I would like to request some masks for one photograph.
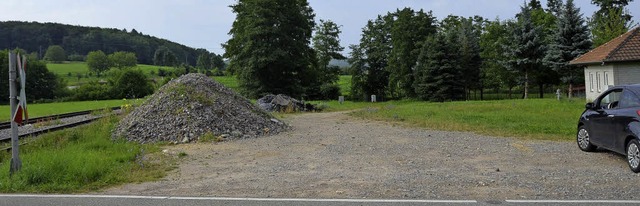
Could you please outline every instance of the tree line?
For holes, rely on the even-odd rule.
[[[508,88],[510,97],[514,88],[521,89],[522,98],[528,98],[531,86],[537,86],[540,98],[544,97],[544,86],[567,85],[570,96],[574,84],[583,84],[584,78],[581,68],[567,64],[574,58],[624,33],[633,25],[629,14],[624,8],[630,1],[593,0],[592,3],[601,7],[588,22],[572,0],[549,0],[545,9],[538,0],[532,0],[521,5],[521,10],[514,19],[502,20],[489,20],[479,16],[465,17],[451,15],[439,21],[430,12],[418,11],[408,8],[387,13],[369,21],[364,28],[359,45],[351,45],[350,57],[352,80],[352,98],[365,100],[371,95],[396,99],[407,98],[416,98],[429,101],[446,101],[470,99],[470,93],[479,94],[481,100],[486,89]]]
[[[568,65],[570,60],[625,32],[632,26],[631,16],[625,8],[631,0],[591,0],[601,8],[587,20],[576,6],[572,0],[549,0],[544,8],[539,0],[531,0],[521,5],[521,11],[512,19],[486,19],[480,16],[464,17],[451,15],[441,20],[434,17],[431,11],[415,10],[409,8],[399,9],[368,21],[363,29],[359,45],[350,45],[349,72],[352,76],[351,99],[366,100],[372,95],[388,99],[420,99],[430,101],[446,101],[470,99],[471,94],[479,94],[481,100],[486,89],[509,89],[509,96],[517,92],[528,99],[530,88],[536,86],[541,98],[544,94],[545,87],[560,85],[572,86],[584,82],[581,68]],[[232,37],[223,46],[226,51],[224,56],[230,60],[229,68],[237,77],[245,95],[255,97],[268,93],[283,93],[298,97],[331,97],[322,93],[335,85],[334,71],[328,67],[327,60],[344,58],[340,53],[344,49],[339,46],[340,26],[329,20],[321,20],[316,25],[314,12],[306,0],[287,0],[276,4],[267,0],[241,0],[230,7],[237,16],[229,33]],[[328,48],[327,44],[336,46]]]
[[[45,51],[51,46],[55,45],[59,46],[65,50],[64,60],[81,60],[87,54],[92,51],[102,51],[108,54],[121,51],[135,53],[138,58],[138,62],[145,64],[167,65],[174,66],[182,64],[195,66],[199,57],[203,55],[216,56],[222,59],[220,55],[213,54],[204,49],[196,49],[180,44],[141,33],[134,29],[130,31],[117,29],[66,25],[55,23],[22,22],[18,21],[4,21],[0,23],[0,50],[19,48],[34,54],[37,58],[44,58]]]

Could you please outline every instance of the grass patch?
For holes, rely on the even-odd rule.
[[[77,128],[45,134],[20,148],[23,165],[22,169],[11,177],[9,176],[10,154],[5,152],[0,155],[0,192],[7,193],[23,192],[50,193],[62,193],[81,192],[98,189],[118,184],[134,182],[141,182],[155,180],[164,176],[173,163],[173,159],[159,155],[159,148],[155,145],[142,145],[121,140],[117,141],[111,140],[111,131],[120,118],[116,116],[110,116],[92,124]]]
[[[362,109],[368,107],[373,107],[381,105],[379,104],[381,103],[362,102],[358,102],[346,101],[342,104],[340,104],[337,100],[333,100],[331,101],[309,101],[308,103],[314,104],[318,107],[323,108],[322,112],[331,112],[346,111]]]
[[[577,121],[584,108],[584,100],[569,100],[559,101],[551,99],[529,99],[527,100],[468,101],[439,103],[408,101],[396,101],[380,103],[352,113],[353,116],[369,119],[400,123],[411,126],[440,130],[455,131],[469,131],[481,134],[499,136],[508,136],[525,139],[552,140],[561,140],[565,141],[572,140],[576,130]]]
[[[340,88],[340,93],[341,91],[342,96],[350,96],[351,88],[351,81],[352,76],[350,75],[341,75],[339,78],[338,82],[337,82]]]
[[[239,91],[239,84],[235,76],[214,76],[213,79],[226,87],[231,89],[237,92]]]
[[[47,66],[48,70],[65,79],[70,86],[83,84],[92,81],[98,81],[101,79],[107,79],[107,77],[103,74],[100,78],[91,73],[86,63],[84,62],[67,62],[65,63],[48,63]],[[150,65],[138,64],[136,68],[142,71],[146,75],[153,78],[158,79],[162,78],[157,76],[159,74],[158,70],[162,68],[168,71],[172,70],[175,68],[169,67]]]
[[[29,114],[29,117],[35,117],[46,116],[56,114],[99,109],[107,108],[125,105],[129,104],[140,104],[143,100],[124,100],[113,100],[91,101],[67,102],[48,103],[36,104],[28,104],[27,106]],[[10,118],[10,109],[9,105],[0,105],[0,121],[8,121]]]

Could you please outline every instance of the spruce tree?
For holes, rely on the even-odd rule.
[[[420,43],[428,37],[436,32],[435,19],[431,12],[426,13],[422,10],[416,12],[408,7],[401,10],[397,10],[395,13],[391,14],[394,18],[391,29],[391,39],[392,47],[389,58],[389,65],[387,69],[389,73],[389,89],[392,96],[396,98],[408,97],[410,98],[416,95],[413,88],[414,74],[415,67],[419,53]]]
[[[481,88],[481,77],[480,79],[481,71],[480,71],[483,59],[480,56],[481,49],[479,40],[482,30],[482,26],[484,19],[478,16],[474,17],[462,18],[461,23],[457,31],[459,36],[458,37],[457,45],[459,46],[459,63],[462,76],[462,84],[464,85],[465,93],[469,95],[472,90]],[[466,95],[468,100],[469,99],[468,95]]]
[[[226,52],[224,56],[230,60],[230,69],[236,72],[242,93],[251,98],[257,97],[268,93],[285,94],[296,97],[303,96],[308,83],[317,78],[317,72],[313,67],[315,54],[309,45],[315,23],[313,11],[306,0],[280,0],[276,1],[270,0],[239,0],[236,4],[231,6],[236,18],[229,33],[231,37],[223,46]]]
[[[547,0],[547,11],[551,13],[556,16],[559,16],[563,8],[563,1],[561,0]]]
[[[508,62],[509,68],[521,75],[524,89],[523,96],[524,100],[528,98],[530,80],[531,74],[535,74],[538,69],[541,68],[546,49],[541,28],[539,26],[535,26],[531,17],[531,8],[529,5],[525,5],[521,8],[521,12],[518,16],[518,21],[513,27],[509,48],[507,50],[507,54],[505,54],[511,58]]]
[[[414,89],[420,99],[429,101],[438,102],[460,100],[464,100],[464,89],[460,80],[462,75],[457,59],[459,58],[459,50],[456,42],[458,38],[455,32],[442,32],[430,37],[426,40],[419,57],[419,62],[416,68],[416,80],[414,83]]]
[[[559,73],[563,82],[569,85],[569,98],[572,98],[572,85],[581,81],[583,77],[581,67],[568,65],[569,62],[579,56],[589,51],[591,47],[591,43],[588,28],[583,18],[579,8],[576,7],[572,0],[568,0],[564,6],[559,16],[556,30],[554,36],[554,42],[550,47],[548,52],[544,59],[545,63]]]

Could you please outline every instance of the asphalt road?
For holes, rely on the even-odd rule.
[[[112,206],[125,205],[148,206],[182,206],[186,205],[195,206],[212,206],[223,205],[227,206],[240,205],[251,206],[255,205],[266,206],[318,206],[322,205],[355,206],[365,205],[380,206],[409,205],[459,206],[492,206],[490,205],[520,206],[567,205],[565,206],[590,205],[639,205],[640,201],[631,200],[380,200],[358,199],[293,199],[271,198],[230,198],[208,197],[180,197],[158,196],[116,196],[94,195],[26,195],[0,194],[0,206],[31,205],[44,205],[93,206]]]

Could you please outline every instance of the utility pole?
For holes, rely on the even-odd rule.
[[[13,116],[16,115],[17,103],[17,89],[15,84],[16,82],[16,69],[17,65],[22,63],[17,61],[19,60],[16,53],[12,51],[9,54],[9,74],[10,104],[10,108],[12,117],[11,120],[11,134],[12,154],[10,170],[10,175],[12,175],[16,172],[21,169],[22,163],[19,156],[19,148],[18,129],[18,124],[14,121]]]

